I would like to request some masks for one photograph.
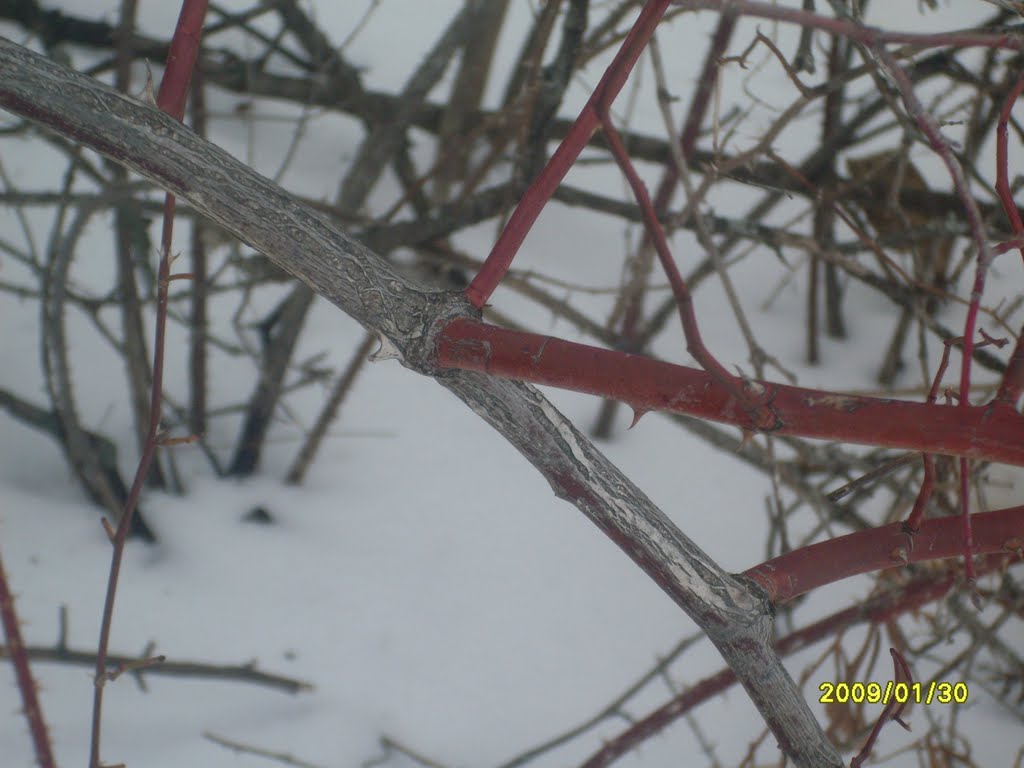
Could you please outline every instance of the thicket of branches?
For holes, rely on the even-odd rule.
[[[972,693],[1022,718],[1024,659],[1011,640],[1024,619],[1024,591],[1014,567],[1024,552],[1024,508],[988,510],[989,463],[1024,464],[1024,421],[1018,411],[1024,372],[1020,301],[989,301],[985,277],[993,264],[1010,276],[1024,244],[1007,147],[1024,138],[1011,110],[1022,87],[1024,33],[1015,3],[977,4],[977,25],[919,36],[864,25],[865,3],[805,3],[801,9],[740,2],[547,2],[537,6],[525,34],[506,28],[508,0],[466,1],[397,92],[372,91],[345,49],[367,19],[346,30],[327,30],[297,0],[264,0],[238,11],[186,2],[168,69],[169,41],[137,33],[135,2],[123,0],[119,22],[75,16],[28,1],[0,3],[9,41],[0,45],[0,105],[11,111],[2,140],[43,145],[67,164],[59,187],[30,189],[3,172],[0,198],[23,231],[3,236],[0,300],[37,302],[46,400],[0,386],[0,403],[19,423],[56,439],[87,496],[113,519],[114,565],[99,654],[75,656],[67,648],[18,650],[17,623],[2,575],[0,605],[40,761],[51,760],[27,665],[32,655],[96,664],[98,680],[118,669],[167,670],[160,660],[110,660],[107,648],[120,553],[130,532],[151,541],[142,487],[185,493],[174,451],[200,450],[217,476],[253,475],[275,421],[296,421],[288,398],[303,387],[324,386],[327,395],[285,478],[300,484],[369,354],[377,347],[438,380],[484,417],[681,605],[722,653],[728,666],[634,721],[586,763],[605,766],[736,682],[743,684],[765,717],[765,735],[750,734],[749,766],[765,755],[768,731],[795,765],[831,766],[866,759],[882,725],[908,716],[900,706],[848,701],[825,705],[821,725],[811,709],[819,681],[965,681]],[[537,392],[517,381],[556,385],[603,396],[588,431],[604,440],[627,426],[616,410],[665,411],[689,440],[701,439],[764,475],[768,522],[767,561],[736,577],[723,572]],[[358,120],[365,133],[330,202],[294,197],[204,141],[205,135],[256,120],[269,103],[289,105],[296,125],[276,178],[283,178],[311,116],[337,112]],[[550,201],[630,224],[633,246],[606,254],[622,260],[622,278],[599,315],[575,300],[588,288],[515,267],[512,260],[541,208]],[[775,340],[757,334],[756,307],[744,306],[733,280],[746,269],[790,297],[789,282],[800,286],[804,357],[819,364],[823,336],[875,353],[877,392],[800,390]],[[75,367],[68,329],[100,336],[123,361],[122,383],[134,417],[135,444],[101,430],[101,415],[78,408],[75,388],[90,372]],[[927,766],[972,765],[970,734],[958,728],[960,704],[914,708],[917,755]],[[296,354],[317,295],[334,302],[368,329],[345,362]],[[747,350],[730,358],[704,344],[693,295],[712,282],[721,286]],[[870,596],[809,624],[793,613],[801,594],[861,572],[878,574]],[[665,123],[660,134],[630,130],[628,109],[614,101],[635,65],[649,68]],[[850,294],[867,289],[891,304],[895,322],[887,340],[847,338]],[[664,69],[660,52],[698,14],[716,19],[691,79]],[[487,301],[499,282],[575,330],[572,339],[546,338]],[[78,264],[82,234],[98,216],[112,221],[111,282],[101,286]],[[690,647],[688,642],[592,719],[507,763],[520,765],[630,708],[631,699]],[[619,196],[562,182],[579,156],[620,167],[629,193]],[[187,387],[164,391],[161,370],[165,325],[179,326],[189,341]],[[223,364],[250,359],[255,386],[235,401],[211,404],[207,392]],[[753,88],[722,89],[724,76],[748,70],[785,80],[785,102],[763,104]],[[460,249],[459,234],[485,221],[504,225],[489,257]],[[493,103],[496,42],[513,33],[519,53]],[[577,120],[567,117],[562,100],[576,77],[597,85]],[[651,356],[680,321],[687,345],[670,365]],[[779,659],[815,644],[823,650],[793,681]],[[211,92],[245,97],[233,115],[210,112]],[[54,222],[44,244],[32,237],[29,211]],[[217,450],[207,435],[238,427],[231,451]],[[97,686],[93,763],[98,767],[102,685]],[[270,313],[253,316],[255,294],[276,296]],[[755,202],[746,210],[710,205],[729,196]],[[132,448],[142,454],[134,482],[124,472]],[[778,150],[793,135],[802,136],[803,155]],[[144,80],[143,60],[157,72],[159,91]],[[121,99],[89,77],[141,98]],[[683,275],[683,252],[702,254]],[[636,168],[657,181],[649,195]],[[194,447],[156,450],[184,440]]]

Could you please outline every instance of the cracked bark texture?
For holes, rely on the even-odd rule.
[[[0,106],[91,148],[153,180],[278,264],[382,338],[382,350],[392,353],[408,368],[436,378],[507,439],[544,475],[558,496],[571,502],[612,539],[707,633],[744,685],[783,750],[798,767],[823,768],[843,765],[769,642],[772,614],[770,603],[754,584],[726,573],[689,539],[534,388],[528,385],[467,372],[440,370],[433,361],[434,338],[446,322],[475,314],[460,293],[426,291],[398,273],[389,264],[277,186],[156,109],[0,38]]]

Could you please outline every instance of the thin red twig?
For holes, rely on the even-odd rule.
[[[911,512],[906,521],[904,526],[907,532],[912,536],[918,532],[929,501],[934,490],[936,476],[934,455],[926,452],[923,456],[923,476],[920,488]]]
[[[1005,213],[1018,240],[1024,237],[1024,225],[1010,188],[1008,169],[1008,123],[1013,107],[1024,89],[1024,78],[1021,78],[1008,96],[1001,110],[996,132],[996,171],[997,175],[996,190]],[[1022,331],[1001,382],[996,398],[1015,407],[1024,389],[1024,331]],[[1024,260],[1024,244],[1019,249]]]
[[[690,162],[717,80],[722,58],[734,31],[736,23],[736,14],[723,13],[712,36],[700,75],[697,80],[688,111],[680,132],[679,153],[685,163]],[[665,164],[653,201],[654,209],[661,215],[666,211],[679,185],[679,169],[676,163],[670,161]],[[643,292],[639,292],[623,313],[622,334],[627,341],[634,342],[641,312]],[[649,232],[645,229],[643,239],[633,258],[639,258],[652,243]]]
[[[979,32],[968,30],[949,33],[921,33],[893,32],[820,15],[789,6],[783,6],[759,2],[745,2],[741,0],[673,0],[673,5],[692,10],[713,10],[792,23],[807,28],[819,29],[870,46],[889,44],[904,44],[922,48],[945,47],[981,47],[1014,50],[1024,50],[1024,40],[1018,35]]]
[[[14,605],[14,599],[7,580],[1,559],[0,561],[0,621],[5,632],[7,651],[10,656],[35,752],[36,760],[40,768],[55,768],[56,764],[52,752],[48,730],[39,700],[37,688],[31,673],[28,655],[21,635],[19,622]]]
[[[861,750],[851,761],[851,768],[859,768],[870,755],[883,726],[890,721],[898,722],[905,730],[911,729],[901,718],[902,713],[910,701],[909,697],[902,702],[898,702],[898,697],[894,696],[887,702]],[[909,666],[897,649],[890,648],[894,666],[894,683],[909,686],[914,682],[910,671]]]
[[[975,580],[973,557],[975,551],[969,502],[969,466],[966,459],[961,459],[959,463],[960,483],[959,495],[962,513],[962,542],[968,584],[972,587]],[[915,546],[913,538],[919,531],[927,503],[933,490],[935,479],[934,456],[926,453],[923,457],[924,461],[924,475],[921,487],[910,515],[904,525],[904,530],[911,536],[909,544],[911,549]],[[948,367],[951,350],[954,344],[963,342],[963,339],[950,339],[945,342],[942,358],[932,382],[926,401],[929,405],[937,402],[940,386]],[[1014,403],[1001,396],[1002,388],[994,400],[1014,410]],[[994,343],[1001,347],[1004,343],[987,336],[978,346]],[[1015,354],[1015,358],[1021,345],[1019,339]]]
[[[1004,403],[1010,407],[1016,409],[1017,404],[1024,392],[1024,328],[1018,335],[1016,343],[994,400]]]
[[[999,243],[993,245],[992,249],[995,256],[1001,255],[1010,250],[1024,248],[1024,238],[1017,237],[1010,240]]]
[[[599,101],[595,106],[602,124],[609,148],[631,187],[640,209],[647,235],[653,244],[674,295],[682,325],[688,350],[695,360],[746,409],[754,426],[760,431],[769,431],[778,427],[778,419],[769,406],[759,403],[753,393],[745,391],[744,382],[724,368],[707,348],[701,336],[692,297],[670,251],[665,234],[651,201],[645,185],[636,172],[628,153],[617,131],[611,123],[607,105]]]
[[[923,457],[924,465],[924,477],[912,510],[905,523],[906,530],[912,536],[918,532],[929,500],[933,491],[935,479],[935,463],[933,454],[925,453]],[[952,345],[959,340],[951,339],[945,342],[943,346],[943,353],[938,367],[932,381],[926,400],[928,404],[936,404],[942,381],[948,368]]]
[[[166,194],[164,205],[160,257],[158,271],[156,316],[149,421],[142,453],[121,517],[113,537],[111,562],[96,659],[90,755],[90,768],[101,768],[100,753],[103,695],[108,676],[107,662],[114,607],[123,553],[132,518],[159,442],[162,407],[162,388],[169,285],[173,226],[176,203],[174,195]],[[191,76],[198,53],[202,27],[207,8],[207,0],[184,0],[168,56],[167,67],[157,97],[157,105],[178,119],[182,119]]]
[[[993,258],[978,205],[970,193],[964,171],[954,155],[951,147],[934,118],[917,99],[912,82],[907,74],[877,40],[871,47],[880,65],[896,85],[909,115],[913,118],[931,147],[945,164],[953,182],[954,189],[963,207],[977,251],[974,281],[964,325],[959,406],[969,407],[970,375],[975,343],[974,339],[981,300],[983,296],[988,268]]]
[[[872,48],[880,64],[896,85],[908,112],[946,166],[969,223],[977,253],[975,265],[975,275],[964,325],[959,394],[959,408],[970,408],[969,396],[977,320],[992,254],[977,204],[970,192],[964,172],[954,155],[949,142],[943,135],[933,116],[927,112],[915,95],[912,83],[904,70],[877,41]],[[968,583],[973,585],[975,578],[973,560],[973,541],[969,499],[969,463],[965,457],[960,457],[960,493],[964,559]]]
[[[1008,96],[1001,111],[997,124],[996,135],[997,139],[996,154],[996,191],[1015,235],[1019,238],[1024,236],[1024,225],[1013,197],[1008,178],[1008,122],[1014,105],[1024,89],[1024,78],[1021,78]],[[1024,259],[1024,245],[1019,249]]]
[[[611,104],[620,91],[669,4],[669,0],[648,0],[617,54],[569,131],[544,168],[523,196],[477,275],[464,292],[473,307],[482,308],[507,272],[516,254],[539,215],[599,125],[596,104],[601,103]]]

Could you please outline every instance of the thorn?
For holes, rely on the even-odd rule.
[[[741,440],[739,448],[737,450],[738,453],[748,446],[753,440],[756,433],[753,431],[745,428],[741,428]]]
[[[120,665],[116,668],[108,671],[105,674],[108,681],[113,682],[123,674],[128,673],[135,675],[140,675],[143,670],[166,662],[166,656],[161,654],[153,657],[137,659],[125,663]]]
[[[62,604],[59,609],[58,621],[59,625],[57,647],[58,652],[66,652],[67,648],[68,620],[68,609],[66,604]]]
[[[907,522],[904,522],[902,526],[901,530],[907,541],[907,546],[903,548],[904,554],[914,552],[914,538],[921,528],[912,528]]]
[[[157,444],[161,446],[173,446],[197,442],[200,438],[200,435],[192,434],[182,437],[168,437],[164,431],[157,437]]]
[[[155,108],[157,107],[152,71],[147,61],[146,66],[146,81],[140,94],[139,99],[143,102]]]
[[[680,97],[670,93],[667,89],[661,88],[657,88],[657,96],[659,100],[668,103],[672,103],[680,101]]]
[[[854,487],[852,483],[848,483],[828,493],[826,497],[829,501],[837,502],[846,496],[852,491]]]
[[[1003,547],[1004,550],[1015,555],[1019,558],[1024,559],[1024,542],[1021,538],[1013,537],[1004,542]]]
[[[106,517],[101,517],[101,523],[106,533],[111,544],[115,544],[116,535],[115,531]]]
[[[968,593],[968,596],[971,602],[977,611],[981,611],[983,608],[983,604],[981,596],[977,588],[976,580],[972,578],[965,582],[965,588]]]
[[[909,557],[905,547],[900,546],[895,548],[891,551],[889,556],[892,561],[897,562],[904,566],[909,565]]]
[[[378,336],[380,347],[368,357],[371,362],[379,362],[393,359],[402,360],[402,355],[398,348],[388,339],[383,336]]]
[[[649,412],[649,409],[638,408],[634,407],[633,410],[633,418],[628,428],[631,430],[638,423],[641,418]]]

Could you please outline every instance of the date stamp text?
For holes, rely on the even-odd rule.
[[[967,702],[969,694],[967,683],[961,682],[932,681],[931,683],[911,683],[890,681],[883,685],[876,682],[835,683],[831,682],[824,682],[819,685],[819,702],[825,704],[837,703],[841,704],[850,703],[888,704],[893,701],[899,704],[914,703],[929,705],[934,704],[963,704]]]

